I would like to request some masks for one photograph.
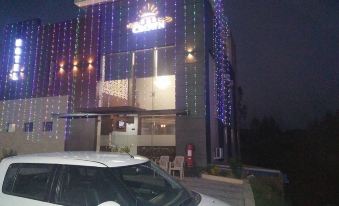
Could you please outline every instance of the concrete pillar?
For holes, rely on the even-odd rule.
[[[225,125],[224,128],[224,158],[226,161],[227,163],[229,159],[229,152],[228,143],[229,145],[228,136],[228,129]]]
[[[101,58],[100,71],[101,69],[100,76],[100,82],[101,83],[97,84],[99,88],[98,91],[98,107],[102,107],[102,98],[103,88],[103,84],[105,80],[105,57],[104,54]],[[97,119],[97,123],[96,121],[97,126],[96,139],[96,151],[98,152],[100,151],[101,141],[101,116],[98,116]]]
[[[101,141],[101,116],[98,116],[97,119],[96,123],[97,125],[96,141],[96,151],[98,152],[100,151]]]
[[[235,135],[234,128],[232,128],[230,129],[231,135],[231,157],[237,157],[236,152],[236,148]]]

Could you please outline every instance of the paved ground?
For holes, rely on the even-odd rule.
[[[221,182],[213,181],[195,177],[185,177],[182,181],[179,181],[189,189],[208,195],[226,202],[233,206],[253,206],[255,205],[252,192],[250,186],[246,181],[243,185],[230,184]]]

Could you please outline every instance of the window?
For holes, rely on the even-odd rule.
[[[6,127],[7,132],[11,133],[14,132],[15,132],[16,124],[11,123],[7,123],[7,129]]]
[[[2,191],[5,193],[11,193],[13,184],[18,170],[18,164],[14,164],[10,165],[7,171],[3,184]]]
[[[173,116],[158,116],[156,117],[142,117],[141,120],[141,135],[175,135],[175,117]]]
[[[138,50],[119,53],[115,53],[105,56],[105,80],[103,83],[102,103],[103,107],[122,106],[131,106],[149,110],[175,109],[175,47],[171,46],[166,47],[158,48],[151,48],[142,50]]]
[[[129,188],[133,195],[137,196],[137,205],[184,205],[189,206],[194,205],[191,198],[189,193],[181,186],[176,182],[171,179],[168,174],[153,163],[148,162],[143,164],[127,166],[126,167],[112,168],[110,169],[115,175],[120,180]]]
[[[177,182],[173,181],[167,173],[159,168],[151,162],[147,162],[142,164],[111,168],[105,167],[99,167],[77,166],[72,165],[63,166],[58,183],[55,196],[53,203],[68,206],[99,205],[104,202],[113,201],[121,205],[127,206],[136,205],[179,205],[185,200],[193,200],[189,197],[189,193],[181,186]],[[192,205],[188,203],[180,205]]]
[[[33,122],[27,122],[25,123],[24,124],[24,132],[33,132]]]
[[[48,189],[53,175],[54,165],[48,164],[11,164],[6,174],[3,185],[2,189],[3,193],[11,195],[23,197],[42,201],[46,201],[48,197]]]
[[[48,132],[52,131],[53,129],[53,122],[43,122],[43,131]]]

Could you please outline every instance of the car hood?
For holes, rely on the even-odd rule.
[[[208,206],[206,205],[211,206],[232,206],[227,203],[222,201],[206,195],[204,195],[200,193],[199,193],[201,196],[201,201],[198,206]]]

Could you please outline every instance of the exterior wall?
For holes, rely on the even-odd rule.
[[[208,160],[206,143],[207,145],[206,116],[206,76],[205,72],[206,66],[204,37],[204,1],[197,1],[189,0],[184,2],[186,2],[185,13],[183,21],[186,25],[184,32],[184,36],[185,44],[181,44],[185,47],[182,50],[192,49],[193,59],[188,59],[187,53],[184,53],[185,61],[177,71],[176,105],[178,109],[185,109],[189,112],[187,116],[178,116],[176,120],[176,146],[177,155],[185,155],[185,148],[187,144],[194,144],[195,148],[194,156],[196,165],[201,166],[207,165]]]
[[[89,11],[93,9],[100,13],[100,21],[101,25],[100,30],[100,54],[106,54],[138,50],[160,47],[178,44],[179,38],[182,42],[184,40],[179,36],[183,36],[184,22],[180,21],[184,16],[183,9],[184,1],[178,0],[171,0],[171,4],[165,2],[169,0],[156,0],[152,1],[121,1],[109,2],[105,4],[90,6],[86,9]],[[133,33],[130,29],[126,28],[128,24],[140,20],[140,12],[148,3],[152,3],[157,7],[159,14],[158,18],[168,16],[173,18],[173,21],[166,24],[164,29],[160,29],[156,30],[138,33]]]
[[[211,3],[205,0],[204,4],[205,20],[204,30],[205,36],[204,35],[205,49],[205,57],[206,61],[205,64],[206,84],[206,132],[207,138],[206,136],[207,159],[208,163],[213,162],[215,154],[214,153],[216,147],[219,147],[219,140],[218,142],[219,136],[218,130],[217,109],[217,105],[216,74],[216,66],[214,50],[215,45],[214,44],[214,14]]]
[[[43,152],[64,151],[64,139],[67,129],[66,124],[66,120],[57,118],[52,116],[53,113],[67,113],[68,107],[68,96],[62,96],[58,97],[36,98],[4,101],[0,102],[0,148],[11,149],[15,150],[17,153],[22,154]],[[47,121],[53,122],[53,130],[49,132],[43,130],[43,122]],[[33,122],[33,132],[24,132],[24,124],[27,122]],[[15,132],[7,132],[7,123],[11,123],[15,124]]]
[[[241,104],[240,103],[238,87],[237,63],[236,60],[236,47],[232,34],[231,34],[227,40],[226,42],[227,54],[228,57],[232,68],[232,84],[231,88],[232,94],[231,93],[232,102],[232,106],[233,110],[232,117],[233,125],[232,123],[233,137],[233,141],[234,139],[233,145],[235,152],[234,156],[239,159],[241,158],[240,147],[239,127],[240,127],[239,113],[239,109],[241,109],[237,107]]]
[[[192,118],[183,116],[181,117],[177,117],[176,122],[176,151],[177,155],[186,155],[185,148],[187,144],[194,144],[195,149],[194,152],[194,157],[196,165],[203,166],[207,164],[206,143],[206,132],[205,128],[206,123],[204,118]]]
[[[38,41],[36,40],[40,38],[40,27],[41,23],[40,20],[32,20],[10,25],[6,25],[4,28],[2,49],[0,76],[0,100],[5,100],[25,98],[37,97],[35,88],[38,86],[33,86],[33,80],[35,83],[39,82],[36,78],[36,72],[33,72],[35,66],[38,60],[34,58],[28,58],[29,55],[35,55],[35,53],[39,53],[38,46]],[[24,78],[28,81],[13,81],[9,80],[9,75],[13,65],[14,61],[13,56],[14,58],[15,39],[19,38],[23,40],[21,60],[21,63],[25,70],[25,76]]]
[[[98,53],[98,40],[96,32],[90,32],[93,28],[92,21],[97,21],[98,15],[93,15],[94,11],[89,10],[84,17],[76,20],[70,20],[65,22],[47,25],[42,25],[40,20],[32,20],[10,25],[6,25],[4,29],[4,43],[2,49],[1,67],[0,74],[0,100],[34,98],[50,96],[69,95],[71,102],[69,106],[71,111],[79,107],[92,107],[96,105],[96,99],[94,98],[96,93],[96,82],[97,70],[99,63],[97,55]],[[22,59],[21,63],[25,70],[23,79],[16,81],[9,80],[9,74],[13,64],[14,48],[14,41],[19,38],[23,40]],[[74,61],[77,62],[77,70],[74,72]],[[89,69],[89,58],[92,62],[92,66]],[[91,16],[90,20],[87,16]]]
[[[216,92],[215,81],[215,63],[210,54],[209,57],[209,100],[210,108],[209,113],[210,121],[209,119],[210,137],[210,151],[211,162],[215,162],[214,158],[216,154],[215,153],[215,149],[218,148],[223,147],[223,145],[220,141],[220,136],[218,128],[219,125],[217,117],[217,106],[216,101],[217,103],[215,92]]]

